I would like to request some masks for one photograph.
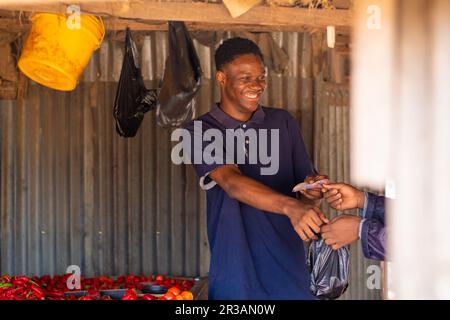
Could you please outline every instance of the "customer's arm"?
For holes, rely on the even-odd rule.
[[[380,260],[385,260],[385,250],[386,236],[385,225],[379,221],[375,219],[365,219],[361,226],[361,235],[360,235],[364,256],[369,259]]]

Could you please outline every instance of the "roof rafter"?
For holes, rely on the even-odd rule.
[[[298,31],[310,28],[324,28],[329,25],[346,29],[350,27],[352,22],[352,14],[350,10],[311,9],[298,8],[276,7],[261,5],[257,6],[241,16],[233,19],[224,5],[216,3],[190,2],[160,2],[140,0],[75,0],[74,2],[57,0],[1,0],[0,9],[19,11],[65,13],[69,4],[79,4],[82,13],[130,19],[137,22],[144,21],[180,21],[191,22],[200,26],[201,24],[225,28],[236,25],[259,28],[267,30]]]

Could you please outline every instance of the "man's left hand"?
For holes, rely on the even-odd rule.
[[[355,241],[359,239],[359,226],[361,221],[361,217],[350,215],[342,215],[333,219],[329,224],[325,225],[321,228],[321,234],[326,244],[331,246],[333,250],[337,250],[342,247],[350,244]]]
[[[302,196],[311,201],[317,201],[323,198],[323,191],[328,191],[327,189],[321,190],[323,189],[311,189],[309,190],[302,190],[299,192],[303,195]],[[316,175],[314,176],[307,176],[304,181],[305,182],[309,184],[311,184],[317,181],[325,179],[328,179],[328,176],[324,175]]]

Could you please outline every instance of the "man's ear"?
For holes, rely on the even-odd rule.
[[[219,85],[224,85],[226,77],[223,71],[217,71],[216,74],[216,80]]]

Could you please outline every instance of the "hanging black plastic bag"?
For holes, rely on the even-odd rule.
[[[348,286],[349,262],[349,251],[347,247],[343,247],[335,251],[320,238],[319,240],[312,241],[309,247],[308,254],[307,265],[311,273],[311,282],[310,289],[312,293],[320,299],[336,299],[344,293]]]
[[[171,21],[168,26],[168,33],[169,51],[165,66],[164,74],[158,100],[156,115],[158,124],[163,127],[174,127],[179,126],[191,120],[194,116],[195,100],[194,98],[200,87],[202,73],[200,63],[191,38],[183,22]]]
[[[156,89],[152,90],[147,90],[145,86],[139,65],[139,58],[136,46],[131,36],[131,31],[127,28],[125,42],[125,50],[119,82],[114,104],[114,117],[116,121],[116,130],[122,137],[134,137],[140,126],[146,112],[156,107],[157,93]]]

